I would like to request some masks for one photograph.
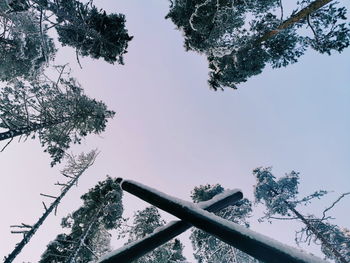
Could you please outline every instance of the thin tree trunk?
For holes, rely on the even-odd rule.
[[[343,263],[349,263],[337,250],[337,249],[328,242],[317,229],[310,224],[307,219],[292,206],[288,201],[285,200],[283,201],[288,208],[290,210],[301,220],[316,237],[321,241],[323,245],[329,249],[338,260]],[[280,194],[274,189],[270,186],[270,189],[276,196]]]
[[[78,175],[73,178],[62,191],[60,195],[55,200],[48,208],[45,208],[46,211],[44,213],[39,219],[31,228],[26,234],[25,232],[23,239],[17,244],[15,248],[5,259],[4,263],[8,263],[12,262],[21,251],[25,245],[29,242],[32,237],[42,224],[49,215],[59,204],[61,200],[75,183],[76,183],[79,178],[85,171],[89,166],[89,164],[87,164]]]
[[[256,43],[261,43],[278,34],[280,31],[289,27],[296,23],[305,18],[312,13],[316,11],[320,8],[331,2],[333,0],[316,0],[309,5],[298,12],[282,23],[275,29],[266,33],[262,37],[258,39]]]
[[[341,255],[339,251],[325,239],[315,227],[311,225],[309,221],[292,206],[286,201],[284,201],[284,202],[293,213],[305,224],[308,228],[322,243],[328,250],[330,250],[337,259],[338,260],[343,263],[350,263],[343,257],[345,256]]]
[[[34,131],[38,131],[38,130],[46,128],[50,128],[52,126],[63,123],[69,120],[69,118],[63,118],[61,119],[47,122],[39,123],[35,123],[27,126],[21,127],[14,129],[9,130],[5,132],[0,133],[0,141],[16,137],[17,136],[28,134]]]
[[[98,209],[98,210],[93,217],[88,226],[82,235],[82,236],[77,247],[74,249],[74,253],[72,253],[69,257],[66,262],[71,263],[75,263],[76,261],[76,259],[81,249],[85,244],[86,246],[85,242],[92,228],[97,222],[97,220],[101,212],[106,206],[107,204]],[[92,252],[94,251],[89,251]]]

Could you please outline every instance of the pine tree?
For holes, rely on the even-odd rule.
[[[135,213],[133,220],[133,224],[130,229],[127,230],[129,238],[128,239],[128,243],[142,238],[155,231],[159,227],[163,226],[165,223],[158,211],[153,205]],[[182,253],[183,249],[183,244],[177,239],[173,239],[175,240],[169,242],[162,246],[149,253],[135,261],[135,263],[166,263],[185,262],[185,258]]]
[[[39,15],[31,10],[20,12],[8,12],[14,8],[20,9],[20,6],[14,7],[16,5],[8,5],[5,0],[0,5],[0,81],[9,81],[18,77],[27,78],[34,78],[41,73],[43,69],[54,56],[56,51],[53,41],[47,34],[46,30],[41,25]]]
[[[82,196],[83,205],[73,213],[62,219],[62,226],[71,230],[70,234],[59,234],[54,241],[49,243],[46,250],[41,257],[40,263],[57,263],[61,262],[78,263],[85,263],[97,259],[110,250],[110,234],[106,231],[118,228],[121,222],[121,218],[123,210],[121,200],[122,196],[122,192],[118,183],[113,179],[107,176],[107,179],[99,183],[87,193]]]
[[[133,38],[129,36],[125,26],[125,16],[121,14],[111,14],[107,15],[105,11],[99,10],[91,4],[83,4],[75,0],[63,1],[48,2],[47,8],[55,14],[57,18],[57,23],[55,27],[59,36],[59,40],[62,44],[74,47],[81,56],[90,56],[97,59],[102,58],[107,62],[112,63],[117,62],[123,65],[123,56],[127,51],[128,42]]]
[[[56,50],[53,40],[48,35],[48,31],[52,28],[56,28],[58,35],[58,39],[63,46],[67,45],[76,49],[78,63],[80,64],[78,55],[87,56],[97,59],[102,58],[109,63],[116,63],[123,64],[123,55],[127,52],[128,42],[132,39],[125,26],[125,16],[122,14],[107,14],[104,10],[100,10],[89,1],[84,4],[76,0],[6,0],[0,2],[0,81],[10,81],[19,77],[29,79],[38,77],[43,70],[55,56]]]
[[[123,64],[123,56],[127,51],[128,42],[132,39],[125,26],[125,15],[113,13],[109,14],[93,5],[93,1],[89,1],[85,3],[75,0],[17,0],[21,3],[17,3],[13,6],[25,6],[21,10],[34,12],[40,15],[42,22],[50,28],[55,28],[59,36],[58,40],[64,45],[70,46],[76,49],[77,53],[83,56],[90,56],[97,59],[102,58],[109,63],[118,63]]]
[[[350,27],[347,23],[346,11],[345,7],[340,7],[336,1],[328,0],[306,0],[298,1],[296,8],[291,14],[288,19],[284,20],[284,11],[282,1],[278,0],[231,1],[225,0],[174,0],[166,17],[171,19],[177,27],[184,33],[186,50],[192,50],[207,56],[210,72],[209,86],[215,90],[230,87],[236,89],[236,85],[246,81],[250,77],[261,73],[266,64],[270,64],[274,68],[283,67],[296,62],[300,56],[304,54],[308,47],[322,53],[331,54],[332,51],[340,52],[350,44]]]
[[[236,262],[240,263],[257,262],[259,261],[221,241],[209,234],[197,229],[192,230],[190,238],[195,251],[194,256],[199,263],[210,262],[218,262],[227,263]],[[244,198],[233,206],[228,207],[215,214],[221,217],[239,224],[249,227],[247,219],[252,211],[252,204],[248,199]],[[207,184],[203,186],[195,187],[191,194],[192,200],[196,203],[212,199],[216,195],[221,193],[225,190],[220,184],[212,185]]]
[[[99,134],[105,130],[107,119],[113,117],[115,113],[113,111],[109,111],[104,103],[91,99],[84,94],[82,89],[75,79],[64,73],[64,66],[60,71],[59,79],[55,82],[50,80],[44,81],[37,81],[27,82],[18,80],[11,83],[1,90],[0,97],[0,128],[6,130],[0,133],[0,141],[10,139],[6,146],[17,136],[33,137],[37,134],[42,145],[52,158],[51,165],[54,165],[61,160],[65,152],[69,147],[71,143],[79,143],[86,136],[91,133]]]
[[[327,257],[336,260],[336,262],[346,263],[350,261],[348,246],[350,239],[340,230],[338,226],[329,223],[325,213],[328,209],[325,210],[321,219],[313,215],[304,215],[298,210],[296,206],[309,204],[312,199],[319,198],[326,194],[327,191],[322,190],[300,199],[297,198],[298,193],[299,173],[293,171],[277,180],[271,173],[271,168],[256,168],[253,173],[257,181],[254,193],[257,202],[264,203],[266,207],[266,212],[263,219],[298,220],[302,222],[305,226],[297,234],[296,241],[299,243],[304,240],[304,242],[312,239],[317,243],[321,243],[321,248]],[[276,214],[283,217],[275,217]],[[335,202],[331,207],[334,207]]]
[[[11,231],[14,233],[23,233],[23,239],[19,242],[11,253],[5,258],[4,263],[9,263],[13,261],[21,251],[34,235],[50,214],[55,211],[55,214],[58,206],[63,198],[73,186],[77,184],[78,180],[89,167],[93,164],[95,159],[98,153],[94,150],[87,154],[82,154],[77,157],[71,155],[67,155],[67,166],[60,172],[66,177],[70,179],[64,184],[60,183],[56,184],[62,187],[60,195],[47,207],[43,201],[45,211],[43,214],[34,225],[30,226],[25,224],[18,226],[11,226],[23,229],[27,230],[21,231]]]

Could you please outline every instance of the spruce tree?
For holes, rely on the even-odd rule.
[[[194,256],[199,263],[212,262],[221,262],[223,263],[236,262],[249,263],[257,262],[259,261],[233,247],[223,242],[209,234],[197,229],[192,230],[190,238],[195,251]],[[230,206],[216,213],[215,214],[221,217],[239,224],[249,227],[247,219],[250,215],[252,211],[252,204],[248,199],[244,198],[236,203],[234,206]],[[196,203],[212,199],[216,195],[221,193],[225,190],[220,184],[212,185],[207,184],[196,187],[194,189],[191,196],[193,201]]]
[[[309,204],[311,200],[320,198],[328,192],[321,190],[303,198],[298,198],[299,173],[293,171],[278,179],[271,173],[271,168],[258,168],[252,171],[257,181],[254,191],[256,202],[264,203],[266,207],[266,211],[265,215],[262,219],[266,219],[271,221],[271,219],[286,220],[299,220],[305,225],[297,234],[296,239],[297,243],[313,240],[317,244],[321,244],[321,249],[327,258],[334,259],[338,262],[344,263],[349,262],[350,258],[349,249],[349,236],[336,225],[329,223],[330,218],[325,215],[327,208],[320,219],[314,215],[303,215],[296,207]]]
[[[110,250],[110,235],[108,231],[119,227],[121,222],[123,209],[121,201],[122,196],[122,192],[118,183],[110,177],[99,183],[80,198],[83,200],[83,205],[73,213],[62,219],[62,227],[70,229],[70,234],[59,234],[54,241],[49,243],[46,250],[41,257],[40,263],[57,263],[61,262],[78,263],[85,263],[97,259]]]
[[[65,152],[69,147],[71,143],[80,143],[83,138],[91,133],[99,134],[105,130],[107,119],[113,117],[115,113],[107,109],[106,105],[102,102],[90,98],[84,94],[83,90],[74,78],[64,72],[64,68],[60,68],[60,76],[56,82],[50,80],[42,81],[41,80],[28,82],[19,80],[11,82],[0,91],[0,127],[3,131],[0,132],[0,141],[6,140],[10,139],[9,143],[17,136],[34,137],[38,135],[41,144],[50,155],[52,159],[51,165],[54,165],[61,160]]]
[[[177,0],[172,2],[169,12],[166,17],[171,19],[178,29],[184,32],[186,50],[192,50],[204,55],[208,58],[210,72],[209,83],[210,87],[215,90],[227,87],[237,89],[236,85],[246,81],[250,77],[261,73],[264,67],[269,64],[274,68],[283,67],[296,62],[300,56],[304,54],[307,49],[311,48],[321,53],[331,54],[332,51],[340,52],[350,44],[350,27],[347,21],[346,8],[335,1],[329,0],[306,0],[298,1],[293,12],[285,19],[283,2],[279,0],[269,0],[263,1],[259,0],[245,1],[237,0],[233,1],[223,0]]]
[[[136,212],[133,218],[133,225],[127,230],[128,236],[128,243],[142,238],[155,231],[159,227],[165,225],[165,221],[161,217],[156,207],[152,206]],[[167,263],[184,262],[185,258],[182,253],[183,249],[183,245],[177,238],[171,241],[140,258],[133,262],[138,263]]]

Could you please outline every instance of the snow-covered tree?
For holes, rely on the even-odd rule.
[[[87,5],[75,0],[61,0],[59,1],[47,1],[46,8],[56,15],[57,21],[53,22],[59,36],[59,40],[63,45],[67,45],[75,48],[78,54],[85,56],[90,56],[97,59],[101,58],[110,63],[118,62],[123,65],[123,56],[127,51],[128,42],[133,38],[129,36],[125,26],[125,16],[121,14],[106,14],[105,11],[97,9],[90,0]]]
[[[193,229],[190,238],[195,251],[194,255],[199,263],[212,262],[232,263],[233,262],[242,263],[257,262],[259,261],[235,248],[223,242],[211,235],[197,229]],[[239,224],[249,227],[247,219],[250,215],[252,211],[252,204],[248,199],[244,198],[236,203],[235,205],[223,209],[215,214],[221,217]],[[196,203],[212,199],[216,195],[222,193],[224,189],[220,184],[212,185],[207,184],[203,186],[195,187],[191,196],[193,201]]]
[[[133,225],[127,230],[128,236],[128,243],[143,238],[149,234],[153,233],[157,228],[163,226],[165,223],[156,207],[152,206],[136,212],[133,218]],[[183,255],[183,245],[178,239],[174,239],[156,249],[135,261],[135,263],[166,263],[185,262],[185,258]]]
[[[69,147],[71,143],[80,143],[83,137],[91,133],[99,134],[105,130],[107,119],[113,117],[115,113],[107,109],[106,105],[102,102],[90,98],[84,94],[83,90],[74,78],[64,72],[64,68],[60,67],[60,76],[56,82],[52,80],[27,82],[18,80],[10,83],[3,88],[0,92],[0,141],[6,140],[10,140],[5,147],[17,136],[33,137],[37,134],[42,145],[52,158],[51,165],[54,165],[61,160],[65,152]]]
[[[54,56],[56,52],[53,41],[47,34],[46,30],[41,25],[39,15],[31,10],[20,12],[9,12],[13,8],[5,1],[1,1],[0,8],[0,81],[8,81],[18,77],[27,78],[34,78],[41,73],[44,67]]]
[[[54,241],[49,243],[46,250],[41,257],[40,263],[57,263],[61,262],[78,263],[85,263],[97,259],[110,250],[110,235],[108,231],[119,227],[121,222],[123,209],[121,201],[122,196],[122,192],[118,183],[113,179],[107,176],[107,179],[99,183],[87,193],[82,196],[83,205],[73,213],[62,219],[62,226],[71,230],[70,234],[59,234]]]
[[[93,1],[88,1],[85,3],[75,0],[10,0],[9,4],[10,8],[8,12],[22,13],[31,12],[40,18],[40,23],[36,23],[45,29],[56,28],[58,35],[58,39],[62,45],[67,45],[76,49],[77,55],[90,56],[97,59],[101,58],[110,63],[118,62],[123,65],[123,56],[127,51],[128,42],[132,39],[128,34],[125,24],[125,15],[116,13],[108,14],[104,10],[100,9],[93,5]]]
[[[125,15],[115,13],[109,14],[93,5],[92,0],[84,4],[76,0],[2,0],[0,4],[0,81],[9,81],[19,77],[27,79],[36,78],[54,57],[56,50],[53,40],[47,35],[50,29],[55,28],[58,34],[58,39],[62,45],[67,45],[76,49],[78,63],[80,64],[78,55],[86,56],[90,56],[95,59],[102,58],[109,63],[116,63],[123,64],[123,55],[127,52],[128,42],[132,39],[125,26]]]
[[[16,227],[22,229],[21,231],[11,231],[14,233],[23,233],[23,239],[17,244],[12,252],[5,258],[4,263],[9,263],[13,261],[21,251],[34,235],[50,214],[54,211],[56,211],[58,206],[63,198],[73,186],[77,184],[78,180],[83,174],[94,162],[97,155],[96,149],[86,154],[81,154],[76,157],[72,155],[66,155],[67,164],[61,172],[61,174],[68,178],[68,181],[64,183],[57,183],[57,185],[61,186],[61,192],[59,196],[55,198],[53,202],[47,207],[43,201],[45,210],[43,214],[34,225],[28,225],[24,224],[11,227]]]
[[[282,0],[268,0],[264,1],[258,0],[249,1],[237,0],[233,1],[225,0],[171,0],[170,10],[166,17],[171,19],[179,30],[183,31],[185,39],[185,48],[206,55],[209,63],[210,74],[209,85],[215,90],[230,87],[235,89],[237,84],[244,82],[250,77],[261,73],[266,64],[270,64],[273,68],[285,66],[291,63],[297,62],[298,58],[303,55],[307,48],[311,48],[321,53],[331,54],[332,51],[340,52],[350,44],[350,27],[347,20],[345,7],[339,6],[338,1],[326,0],[303,0],[296,3],[295,9],[286,20]]]
[[[319,198],[326,194],[328,191],[321,190],[303,198],[298,198],[299,173],[293,171],[278,179],[271,173],[271,168],[256,168],[253,173],[257,181],[254,193],[257,202],[264,203],[266,207],[266,211],[265,215],[262,219],[266,219],[271,221],[271,219],[288,220],[299,220],[305,225],[297,234],[296,239],[297,243],[304,242],[308,242],[312,240],[317,244],[321,243],[321,249],[328,258],[334,259],[338,262],[345,263],[350,261],[349,244],[349,236],[336,225],[329,223],[330,217],[326,216],[326,212],[330,210],[341,198],[336,201],[328,208],[323,213],[323,217],[317,217],[314,215],[303,215],[296,207],[309,204],[312,199]],[[350,193],[342,195],[344,196]]]

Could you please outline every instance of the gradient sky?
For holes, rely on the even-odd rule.
[[[273,166],[273,172],[277,177],[293,170],[301,172],[300,194],[305,195],[319,189],[335,190],[328,197],[303,210],[314,213],[320,212],[341,193],[349,191],[350,151],[350,88],[350,50],[330,56],[309,52],[297,63],[282,69],[265,69],[263,73],[250,79],[235,91],[227,89],[223,92],[210,91],[207,84],[208,72],[206,58],[195,53],[184,51],[182,35],[169,20],[164,19],[168,9],[168,2],[157,0],[142,1],[138,0],[118,1],[96,0],[94,4],[111,12],[120,12],[126,14],[128,30],[133,37],[125,57],[125,66],[111,65],[101,60],[81,58],[82,70],[76,64],[74,51],[70,48],[62,48],[57,55],[56,64],[71,62],[73,73],[85,89],[88,95],[102,100],[117,113],[101,136],[89,136],[81,145],[72,147],[72,151],[77,154],[97,147],[101,152],[95,163],[81,179],[78,188],[73,188],[63,200],[56,217],[52,215],[18,257],[16,262],[37,262],[49,241],[62,231],[59,225],[61,218],[81,205],[79,197],[107,175],[136,180],[174,196],[188,200],[194,185],[219,183],[228,188],[240,188],[248,198],[252,198],[254,179],[251,171],[258,166]],[[0,257],[7,255],[22,237],[10,234],[10,225],[22,223],[33,224],[43,212],[42,199],[38,193],[59,194],[59,189],[52,185],[62,178],[59,174],[60,167],[50,168],[48,155],[43,152],[37,139],[19,143],[14,141],[1,155],[0,162],[2,181],[0,195]],[[251,223],[253,229],[294,246],[294,232],[299,225],[286,223],[258,224],[253,216]],[[349,212],[350,197],[334,209],[335,223],[350,229]],[[135,210],[145,208],[145,203],[125,193],[125,204],[126,216],[131,216]],[[192,259],[190,244],[185,239],[188,235],[183,235],[188,259]],[[120,243],[114,242],[116,248]]]

